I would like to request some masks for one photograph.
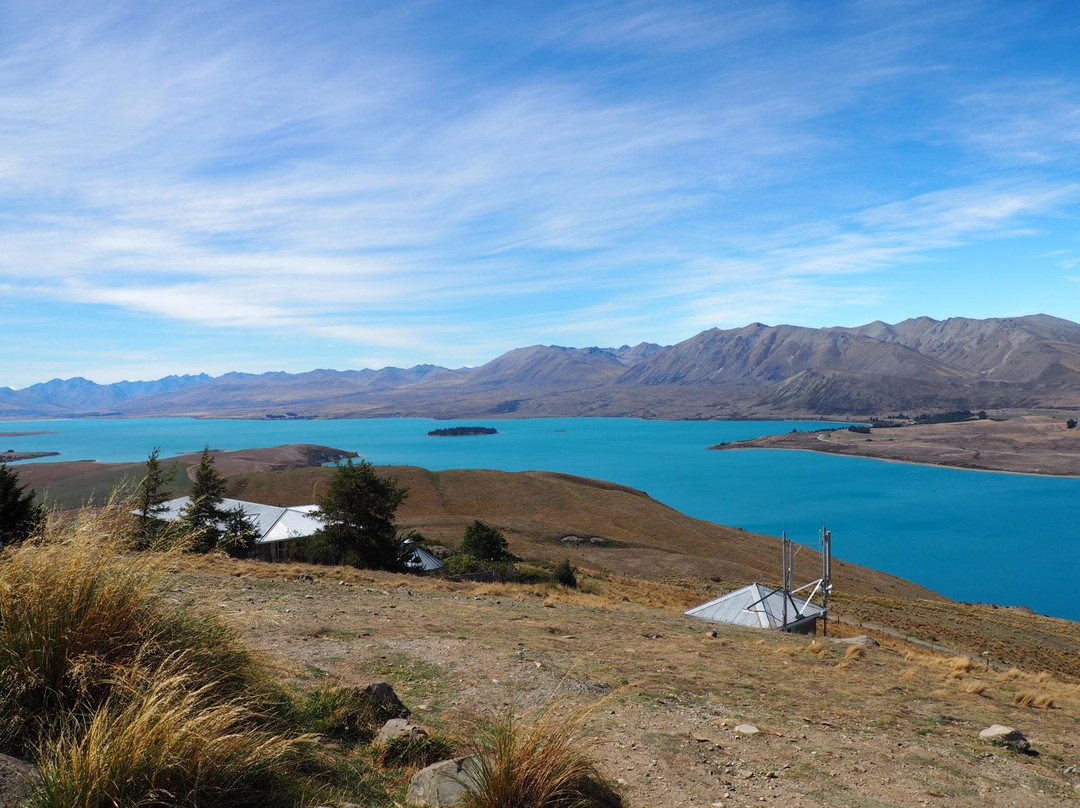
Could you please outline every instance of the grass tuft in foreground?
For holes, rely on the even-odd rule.
[[[84,720],[109,701],[116,681],[134,669],[155,670],[168,660],[182,660],[190,686],[224,699],[242,694],[246,699],[268,691],[262,672],[250,654],[225,627],[167,599],[162,591],[162,579],[153,554],[116,554],[106,542],[96,544],[73,530],[68,541],[44,540],[5,552],[0,559],[0,752],[24,754],[42,738],[57,737],[66,722]]]
[[[41,779],[27,804],[28,808],[106,808],[119,805],[160,806],[184,805],[245,807],[297,805],[304,788],[297,772],[307,740],[260,731],[251,709],[239,699],[221,701],[206,687],[194,689],[187,674],[168,672],[180,663],[152,673],[149,679],[117,683],[112,696],[86,724],[69,724],[39,752]]]
[[[534,712],[529,721],[523,721],[510,709],[484,729],[476,746],[472,773],[462,781],[467,788],[462,801],[463,808],[598,808],[621,805],[620,799],[603,785],[592,762],[582,750],[581,725],[591,710],[578,711],[564,716],[557,715],[550,702]]]

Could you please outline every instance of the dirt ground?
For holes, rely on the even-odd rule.
[[[1065,476],[1080,476],[1080,428],[1067,429],[1067,416],[1025,415],[998,421],[989,419],[956,423],[880,428],[872,428],[868,434],[840,430],[816,433],[803,432],[771,436],[710,447],[716,449],[762,448],[798,449],[892,460],[976,469]]]
[[[179,563],[172,575],[176,597],[210,610],[231,624],[300,687],[315,687],[329,680],[351,685],[382,679],[391,682],[421,724],[457,737],[468,736],[475,722],[514,705],[523,710],[555,697],[565,709],[591,708],[585,723],[588,749],[629,806],[729,806],[771,804],[790,806],[1066,806],[1080,803],[1080,686],[1035,670],[1000,673],[972,661],[921,652],[884,637],[882,647],[857,650],[833,642],[710,624],[686,618],[676,608],[648,606],[632,587],[620,598],[583,576],[580,591],[523,586],[466,584],[358,571],[207,559]],[[1039,754],[1027,756],[981,743],[978,732],[996,722],[1022,730]],[[1017,705],[1018,701],[1053,700],[1051,709]],[[761,732],[744,736],[734,728],[749,722]]]

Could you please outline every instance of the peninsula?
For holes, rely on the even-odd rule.
[[[715,445],[708,448],[720,450],[759,448],[801,450],[970,469],[1059,476],[1080,476],[1080,430],[1075,427],[1076,420],[1067,413],[1053,414],[1019,415],[1002,420],[989,419],[901,426],[875,426],[808,432],[793,432]]]

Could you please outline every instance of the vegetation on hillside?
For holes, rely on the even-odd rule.
[[[11,544],[19,544],[32,534],[44,517],[44,508],[36,502],[36,493],[33,489],[27,490],[27,486],[20,486],[18,472],[8,468],[6,464],[0,464],[0,547]]]
[[[438,758],[451,756],[459,743],[436,733],[416,742],[390,744],[377,751],[366,745],[386,715],[365,691],[326,685],[310,694],[281,689],[272,670],[217,619],[171,597],[166,574],[175,554],[137,550],[141,518],[127,501],[61,518],[51,517],[37,534],[0,554],[0,752],[32,760],[41,770],[26,804],[30,808],[105,808],[109,806],[300,806],[333,799],[359,800],[365,807],[397,804],[410,773]],[[555,806],[537,794],[512,805]],[[481,804],[512,808],[497,797]],[[585,793],[574,798],[581,805],[592,804]],[[313,733],[338,741],[329,746]]]
[[[318,515],[325,525],[317,534],[295,540],[291,549],[293,558],[319,563],[396,571],[404,570],[407,553],[394,520],[395,513],[408,494],[408,488],[397,484],[397,480],[379,475],[368,460],[355,463],[350,459],[344,464],[339,464],[329,482],[327,493],[320,499]]]

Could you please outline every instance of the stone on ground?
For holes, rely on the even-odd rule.
[[[466,785],[475,785],[478,771],[478,762],[476,756],[466,756],[433,764],[418,772],[412,777],[406,797],[406,805],[430,808],[455,808],[460,805],[462,796],[466,789]]]
[[[0,754],[0,808],[15,808],[29,793],[33,781],[38,775],[38,768],[32,764],[11,756]]]
[[[1027,752],[1030,748],[1030,743],[1023,734],[1014,728],[998,724],[994,724],[978,733],[980,738],[993,744],[1006,747],[1021,752]]]
[[[387,721],[379,731],[372,743],[377,747],[381,747],[396,739],[410,740],[429,735],[423,728],[403,718],[395,718]]]

